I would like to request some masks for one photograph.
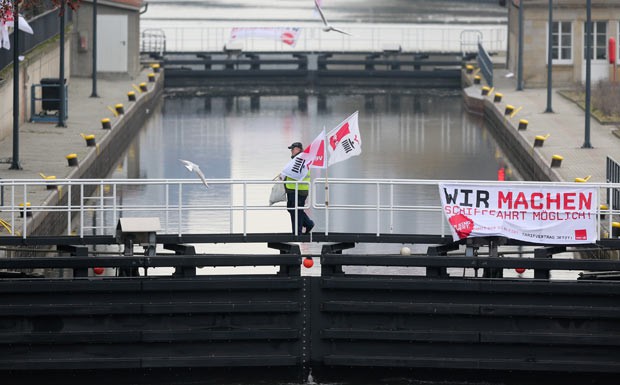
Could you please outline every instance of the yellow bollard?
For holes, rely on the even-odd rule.
[[[520,120],[519,121],[518,130],[526,130],[529,123],[528,120],[522,119]]]
[[[136,95],[134,91],[130,91],[127,93],[128,101],[132,102],[135,101],[136,101]]]
[[[123,104],[119,104],[121,103],[115,105],[115,110],[117,113],[117,114],[121,115],[125,113]]]
[[[588,181],[591,177],[591,175],[589,175],[584,178],[577,177],[574,181],[578,183],[584,183]]]
[[[47,181],[51,181],[56,180],[56,176],[53,175],[49,176],[46,175],[42,173],[39,173],[40,176]],[[48,190],[52,190],[57,189],[57,185],[55,184],[47,183],[46,185],[46,189]]]
[[[490,90],[491,89],[487,86],[483,86],[481,89],[481,95],[485,96],[489,94]]]
[[[20,209],[20,217],[24,218],[24,213],[26,213],[26,217],[31,217],[32,215],[32,213],[30,209],[31,203],[29,202],[24,203],[20,203],[19,205]]]
[[[66,155],[67,162],[68,160],[68,165],[72,167],[74,166],[78,166],[78,159],[77,154],[73,153]]]
[[[87,148],[88,147],[95,146],[96,144],[95,135],[92,134],[88,135],[81,133],[81,136],[85,139]]]
[[[508,115],[512,114],[514,110],[514,106],[512,105],[506,105],[504,113],[504,115]]]
[[[472,74],[474,70],[474,66],[470,64],[467,64],[465,67],[466,73],[468,74]]]
[[[606,215],[605,211],[609,210],[608,206],[605,204],[601,204],[599,207],[600,217],[603,221],[606,217]]]
[[[102,128],[103,129],[110,129],[111,127],[111,122],[109,118],[105,118],[101,120]]]
[[[619,237],[620,235],[620,222],[612,222],[612,237]]]
[[[563,159],[563,157],[559,155],[553,155],[552,158],[550,167],[554,168],[555,167],[560,167]]]
[[[549,134],[548,134],[544,136],[540,135],[535,136],[534,147],[542,147],[544,143],[544,141],[551,135]]]
[[[155,75],[154,73],[150,73],[146,76],[148,77],[148,81],[150,82],[154,82],[155,80]]]
[[[474,84],[480,84],[481,82],[481,77],[479,75],[475,75],[477,76],[474,76]]]
[[[496,103],[502,102],[501,101],[503,97],[503,94],[501,93],[496,92],[494,96],[494,100],[492,100]]]
[[[147,84],[144,82],[143,82],[139,84],[139,88],[141,92],[147,92],[148,88],[147,89]]]
[[[158,63],[154,63],[150,65],[152,66],[151,67],[155,73],[159,73],[160,71],[160,64]]]

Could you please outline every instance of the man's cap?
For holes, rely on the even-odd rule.
[[[303,148],[302,143],[298,142],[295,142],[291,144],[288,148],[288,149],[292,149],[296,147],[303,150]]]

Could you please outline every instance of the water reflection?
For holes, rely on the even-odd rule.
[[[314,169],[312,177],[382,179],[418,179],[495,180],[500,170],[506,179],[517,178],[495,141],[480,119],[465,113],[459,91],[442,89],[418,89],[396,94],[381,94],[277,96],[217,96],[201,94],[189,97],[167,97],[151,116],[129,148],[113,178],[159,178],[163,179],[196,178],[177,159],[188,159],[199,165],[208,179],[271,179],[281,171],[289,158],[288,145],[296,140],[308,144],[324,126],[329,130],[337,125],[354,111],[359,110],[359,124],[364,146],[361,155],[331,166],[328,171]],[[418,214],[414,217],[395,219],[386,213],[377,219],[375,212],[358,213],[331,211],[329,219],[310,210],[310,214],[317,222],[316,231],[324,231],[328,222],[330,231],[375,233],[380,228],[381,233],[440,233],[445,225],[436,214]],[[439,203],[435,187],[395,188],[392,192],[372,184],[362,188],[332,183],[329,190],[331,202],[363,204],[382,196],[382,204],[430,205]],[[183,191],[183,202],[216,204],[224,208],[242,197],[243,192],[222,184],[206,191],[199,184]],[[212,214],[197,213],[184,221],[187,230],[194,232],[241,232],[230,222],[239,223],[231,212],[222,210]],[[248,224],[247,232],[288,232],[288,213],[267,211]],[[168,196],[145,184],[122,193],[124,202],[176,200],[178,192],[172,190]],[[249,204],[263,204],[269,195],[267,190],[249,190]],[[314,202],[325,202],[324,188],[314,192]]]

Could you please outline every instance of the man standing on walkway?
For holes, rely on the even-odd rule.
[[[287,205],[288,211],[291,217],[292,233],[296,234],[306,234],[310,232],[314,226],[314,222],[309,217],[303,208],[309,193],[310,183],[310,171],[306,175],[301,181],[308,183],[285,183],[285,189],[287,197]],[[294,142],[287,148],[291,150],[291,159],[294,158],[304,150],[301,142]],[[286,181],[294,181],[296,180],[288,176],[280,175]],[[296,211],[297,213],[297,224],[295,221]],[[298,207],[297,211],[294,207]],[[301,230],[305,227],[305,231]]]

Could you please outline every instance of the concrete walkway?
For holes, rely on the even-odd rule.
[[[97,144],[103,141],[105,137],[111,133],[115,126],[124,116],[114,114],[116,104],[122,104],[127,113],[135,103],[128,101],[128,92],[133,91],[138,101],[147,93],[140,93],[140,83],[145,83],[149,91],[154,83],[149,82],[149,74],[154,72],[151,68],[145,68],[136,78],[111,79],[97,79],[97,97],[92,97],[92,78],[71,78],[68,82],[68,117],[65,127],[57,127],[57,121],[50,123],[38,123],[28,122],[21,124],[19,132],[19,170],[11,169],[14,143],[12,135],[0,141],[1,162],[0,167],[0,179],[34,179],[43,180],[43,176],[54,176],[59,179],[80,177],[79,167],[70,166],[66,155],[76,154],[78,163],[97,155],[98,147],[87,147],[85,138],[81,135],[94,135]],[[43,189],[30,191],[28,195],[31,205],[38,205],[45,201],[50,192]],[[110,118],[111,129],[103,129],[101,119]],[[154,80],[159,81],[159,74],[155,74]]]
[[[585,111],[573,102],[565,98],[553,90],[551,107],[554,113],[545,113],[547,105],[547,89],[525,89],[521,91],[516,90],[517,85],[515,76],[507,77],[509,71],[495,69],[494,74],[494,90],[486,97],[493,102],[496,91],[503,94],[502,101],[494,104],[503,115],[506,105],[512,105],[517,113],[512,117],[506,117],[516,130],[518,126],[520,118],[528,121],[527,129],[517,131],[532,147],[536,136],[544,136],[549,135],[543,146],[534,148],[532,153],[537,155],[550,166],[552,157],[557,154],[563,157],[560,167],[554,167],[553,170],[562,181],[573,182],[577,178],[585,178],[591,175],[590,182],[606,182],[606,157],[608,156],[620,162],[620,139],[612,133],[619,127],[612,125],[602,125],[592,118],[590,124],[590,143],[593,148],[583,148],[585,141]],[[474,85],[476,94],[481,95],[481,89],[483,85]]]

